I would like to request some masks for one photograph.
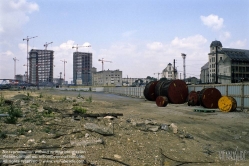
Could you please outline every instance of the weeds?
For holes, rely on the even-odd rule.
[[[92,96],[90,96],[85,100],[88,101],[90,104],[92,101]]]
[[[74,113],[80,113],[84,114],[88,111],[86,109],[78,106],[74,106],[76,107],[73,107]]]
[[[60,100],[63,102],[67,100],[67,97],[65,96]]]
[[[44,132],[49,133],[50,133],[51,129],[50,127],[47,127],[43,129]]]
[[[7,138],[7,136],[6,132],[4,132],[0,130],[0,138],[3,139]]]
[[[4,103],[4,96],[1,92],[0,101],[0,105],[1,107]]]
[[[41,98],[43,98],[43,94],[41,92],[38,97]]]
[[[77,97],[80,98],[81,98],[81,96],[80,91]]]
[[[23,128],[23,127],[19,129],[17,129],[18,136],[19,135],[25,135],[25,134],[28,130]]]
[[[5,123],[12,124],[16,124],[18,118],[22,116],[21,110],[20,109],[15,107],[16,106],[11,105],[9,110],[8,111],[9,117],[6,118]]]

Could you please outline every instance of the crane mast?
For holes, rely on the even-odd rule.
[[[112,61],[105,61],[104,58],[97,60],[102,62],[102,72],[104,69],[104,62],[108,62],[112,63]]]
[[[47,49],[47,47],[48,45],[53,43],[54,42],[47,43],[47,41],[44,45],[46,51]]]

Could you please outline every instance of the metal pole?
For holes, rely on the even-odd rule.
[[[217,49],[217,45],[216,48],[216,79],[215,83],[218,84],[218,60]]]

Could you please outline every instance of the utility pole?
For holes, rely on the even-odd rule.
[[[47,43],[47,41],[44,45],[46,51],[47,49],[47,47],[48,45],[53,43],[54,42]]]
[[[159,79],[159,75],[162,73],[153,73],[155,74],[153,75],[158,74],[158,81]]]
[[[62,72],[60,72],[60,86],[62,81],[61,80],[61,76]]]
[[[14,62],[14,79],[16,79],[16,61],[20,61],[16,58],[17,57],[13,58]]]
[[[174,72],[173,70],[174,74],[174,79],[176,79],[176,77],[175,72],[176,74],[175,65],[175,58],[174,61],[174,67],[173,68]]]
[[[62,60],[61,60],[64,64],[64,84],[65,82],[65,63],[66,63],[68,62],[64,60],[66,59]]]
[[[102,61],[102,72],[104,69],[104,62],[108,62],[112,63],[112,61],[105,61],[103,57],[102,60],[100,59],[97,61]]]
[[[28,49],[28,45],[29,39],[32,39],[37,37],[39,36],[32,37],[28,37],[28,35],[26,39],[23,39],[23,41],[26,40],[27,42],[27,82],[29,82],[28,77],[28,64],[29,56]]]
[[[218,84],[218,53],[217,50],[218,52],[217,47],[219,46],[216,46],[216,78],[215,83]]]

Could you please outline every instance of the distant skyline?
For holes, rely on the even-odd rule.
[[[64,76],[64,63],[60,60],[66,60],[66,80],[70,82],[73,77],[73,54],[76,50],[71,48],[78,44],[81,46],[91,45],[91,47],[80,47],[79,52],[92,52],[93,56],[93,67],[96,67],[98,72],[102,70],[102,64],[98,59],[105,59],[113,63],[104,63],[104,70],[114,70],[118,69],[123,71],[123,77],[142,78],[149,76],[157,77],[157,73],[161,71],[176,58],[176,66],[183,79],[183,60],[180,53],[186,53],[186,77],[200,77],[200,72],[201,68],[208,60],[209,47],[212,41],[219,40],[225,48],[249,49],[249,0],[237,0],[211,0],[207,1],[201,0],[129,0],[122,1],[110,0],[51,0],[47,1],[43,0],[0,0],[0,78],[14,78],[14,57],[20,60],[16,62],[17,69],[16,74],[24,74],[26,70],[26,66],[22,66],[27,63],[27,48],[26,41],[22,40],[27,37],[39,36],[29,41],[29,49],[44,49],[44,44],[52,42],[46,49],[54,51],[54,78],[59,77],[61,71]]]

